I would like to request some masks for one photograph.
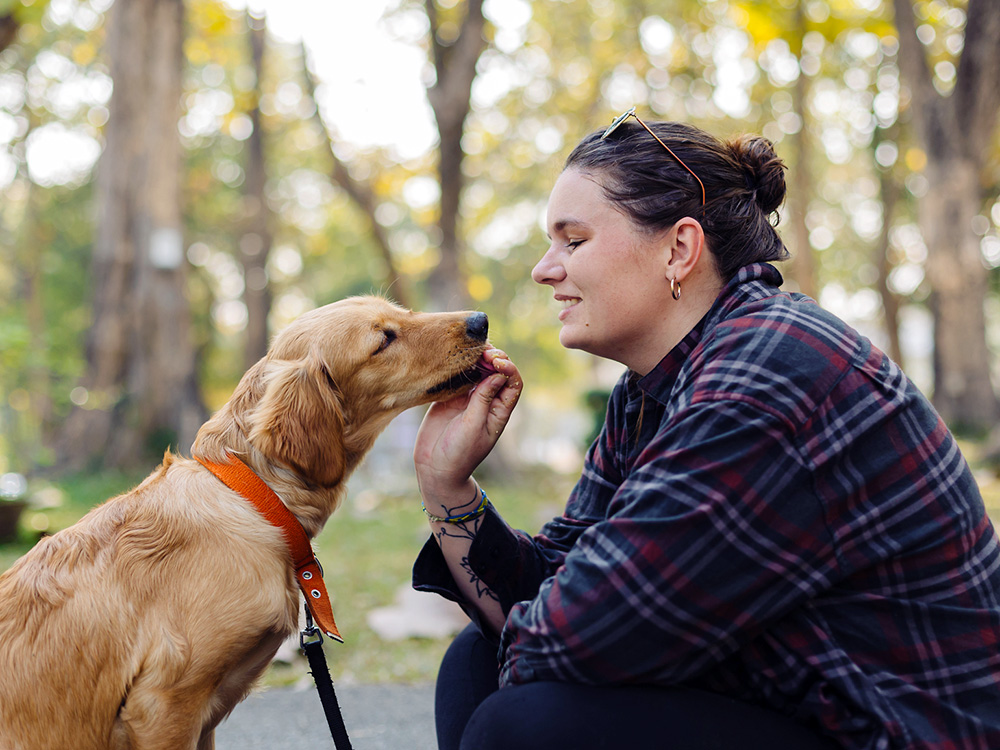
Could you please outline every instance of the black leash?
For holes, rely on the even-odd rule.
[[[306,626],[300,633],[300,645],[307,658],[327,720],[335,746],[337,750],[353,750],[335,693],[333,682],[328,668],[322,646],[323,638],[321,631],[315,626],[307,603],[305,608]]]

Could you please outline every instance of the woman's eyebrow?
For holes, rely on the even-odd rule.
[[[556,221],[553,225],[553,231],[560,233],[564,232],[568,229],[582,228],[587,226],[584,221],[573,218],[569,218]],[[547,231],[546,236],[551,240],[551,236]]]

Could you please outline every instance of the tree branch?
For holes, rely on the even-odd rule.
[[[445,56],[444,48],[438,36],[438,30],[439,26],[437,18],[437,9],[435,4],[435,0],[425,0],[425,10],[429,23],[430,30],[431,52],[435,70],[440,76],[445,67],[444,54]]]
[[[376,218],[377,201],[373,190],[367,185],[352,176],[347,166],[336,154],[334,148],[335,143],[318,103],[316,96],[316,83],[308,64],[307,52],[303,43],[301,50],[303,65],[303,73],[307,96],[313,101],[314,107],[313,118],[327,143],[332,165],[329,175],[331,181],[342,189],[362,212],[368,221],[372,236],[387,267],[387,288],[391,288],[394,298],[403,306],[410,307],[410,297],[405,282],[396,267],[385,229]]]
[[[471,96],[471,87],[476,75],[476,64],[486,45],[483,33],[485,22],[483,14],[483,0],[470,0],[460,33],[453,45],[446,48],[439,43],[434,0],[427,0],[428,18],[431,23],[431,34],[433,42],[436,84],[428,90],[428,97],[440,127],[447,128],[460,127],[468,113]]]
[[[0,51],[2,51],[12,43],[16,38],[20,25],[11,13],[0,15]]]
[[[439,182],[441,191],[439,225],[441,236],[440,246],[441,260],[427,281],[433,304],[439,309],[454,309],[453,305],[467,303],[467,295],[460,268],[460,245],[458,227],[460,199],[463,186],[462,161],[464,157],[461,142],[465,122],[471,107],[471,88],[476,75],[476,64],[486,44],[483,34],[484,25],[483,0],[469,0],[459,34],[451,45],[441,44],[434,0],[425,0],[430,24],[437,81],[427,89],[427,97],[434,114],[439,135]]]

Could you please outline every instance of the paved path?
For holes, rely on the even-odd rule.
[[[334,748],[318,695],[314,687],[304,688],[272,688],[252,695],[239,705],[216,731],[216,750],[326,750]],[[389,685],[335,685],[336,692],[354,750],[436,750],[433,714],[433,685]]]

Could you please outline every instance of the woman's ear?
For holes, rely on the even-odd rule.
[[[250,419],[250,443],[269,458],[289,466],[309,481],[324,487],[332,486],[342,479],[346,465],[343,442],[344,420],[340,397],[324,363],[317,355],[310,355],[304,359],[293,361],[273,361],[268,364],[265,391]]]
[[[669,243],[669,256],[667,260],[665,275],[669,279],[673,279],[680,282],[687,278],[697,265],[705,249],[705,236],[703,228],[697,220],[691,217],[684,217],[675,223],[669,231],[667,239]]]

